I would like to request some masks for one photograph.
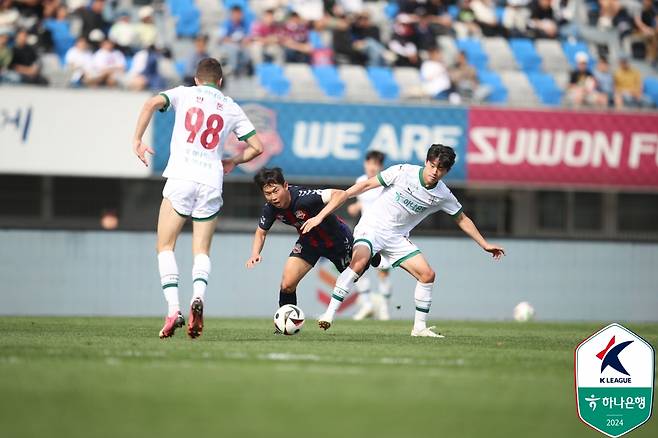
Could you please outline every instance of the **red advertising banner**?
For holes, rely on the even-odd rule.
[[[472,108],[469,113],[469,134],[467,154],[467,182],[525,183],[543,185],[611,186],[626,187],[658,188],[658,113],[633,114],[528,110],[508,110]]]

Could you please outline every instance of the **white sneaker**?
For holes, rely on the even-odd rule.
[[[411,336],[414,337],[433,337],[442,338],[446,337],[433,331],[436,327],[434,326],[430,326],[432,327],[427,327],[421,330],[417,330],[413,329],[411,332]]]
[[[332,319],[327,316],[326,315],[325,313],[318,318],[318,326],[324,330],[326,331],[327,330],[331,327],[332,323]]]
[[[353,315],[353,320],[358,321],[363,320],[374,315],[374,307],[372,303],[368,302],[363,304],[356,314]]]

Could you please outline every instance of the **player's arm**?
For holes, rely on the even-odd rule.
[[[222,160],[225,175],[230,172],[239,164],[251,161],[263,152],[263,146],[256,133],[245,140],[248,146],[241,152],[232,157]]]
[[[485,251],[491,253],[494,259],[498,260],[506,254],[502,247],[488,243],[484,237],[481,234],[472,220],[463,212],[459,212],[454,218],[457,225]]]
[[[323,200],[326,204],[322,210],[315,216],[307,220],[300,229],[302,234],[306,234],[318,225],[330,214],[340,207],[347,199],[347,195],[344,190],[336,189],[326,189],[323,194]],[[328,192],[329,196],[325,196]]]
[[[146,152],[154,155],[154,150],[142,142],[142,138],[150,122],[155,111],[164,107],[167,103],[166,99],[161,93],[148,99],[144,104],[138,117],[137,125],[135,131],[133,141],[133,151],[142,162],[148,167],[148,163],[145,156]]]
[[[267,234],[267,230],[262,229],[261,227],[257,227],[255,232],[253,241],[252,246],[251,257],[247,260],[246,265],[247,268],[253,268],[257,264],[261,262],[261,252],[264,246]]]
[[[353,185],[346,191],[347,199],[355,197],[367,191],[383,185],[381,179],[381,177],[377,175],[366,180]]]

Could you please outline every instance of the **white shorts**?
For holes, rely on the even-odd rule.
[[[392,233],[387,233],[380,231],[376,231],[364,225],[357,224],[353,234],[354,238],[353,246],[360,245],[365,245],[369,247],[373,255],[379,252],[382,257],[382,262],[378,268],[385,269],[389,267],[395,268],[403,262],[421,252],[416,245],[411,242],[408,237]]]
[[[174,179],[168,179],[165,185],[162,193],[163,197],[168,199],[177,213],[186,217],[191,216],[193,220],[208,220],[213,218],[218,214],[223,202],[221,189],[214,188],[197,182]]]

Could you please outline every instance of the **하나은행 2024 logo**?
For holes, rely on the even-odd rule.
[[[619,324],[613,323],[590,336],[578,345],[575,351],[575,380],[577,409],[580,419],[589,426],[611,437],[618,437],[640,426],[651,417],[655,369],[655,353],[653,347],[641,337]]]

